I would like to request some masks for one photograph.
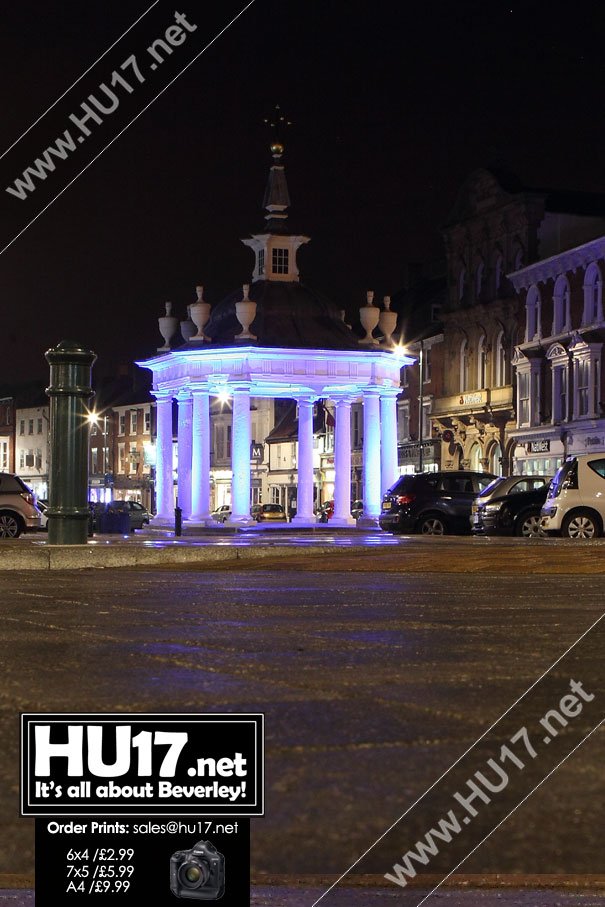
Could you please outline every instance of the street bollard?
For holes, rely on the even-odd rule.
[[[45,357],[50,366],[50,384],[46,391],[50,399],[50,460],[48,526],[48,544],[86,544],[89,530],[88,480],[89,428],[87,401],[94,395],[91,384],[92,366],[96,359],[95,353],[82,347],[79,343],[72,341],[62,341],[54,348],[47,351]]]
[[[175,518],[175,536],[182,536],[182,509],[177,505],[174,512]]]

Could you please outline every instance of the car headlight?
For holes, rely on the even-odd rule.
[[[491,503],[493,504],[488,504],[484,506],[484,511],[489,514],[493,514],[499,512],[501,508],[501,504],[497,503]]]
[[[557,512],[557,506],[551,507],[544,507],[541,512],[542,517],[550,518],[554,518]]]

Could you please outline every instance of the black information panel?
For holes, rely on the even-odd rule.
[[[178,816],[258,816],[263,814],[263,714],[257,714],[151,714],[141,715],[119,714],[30,714],[22,714],[22,758],[21,813],[28,816],[126,816],[133,815]]]
[[[156,907],[177,904],[175,897],[192,904],[218,901],[221,907],[246,907],[249,903],[250,872],[249,819],[204,819],[191,817],[169,820],[133,816],[124,821],[102,817],[80,819],[36,819],[36,907],[56,907],[60,905],[115,905],[147,904]]]
[[[223,907],[244,907],[249,904],[250,848],[248,816],[262,816],[264,797],[264,727],[262,714],[27,714],[21,716],[22,752],[21,809],[23,816],[36,816],[36,907],[64,904],[175,904],[175,898],[190,901],[219,901]]]

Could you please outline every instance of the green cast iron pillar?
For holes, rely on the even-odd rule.
[[[48,544],[87,544],[89,515],[88,496],[89,425],[87,403],[93,395],[91,383],[92,366],[96,359],[95,353],[82,347],[79,343],[72,341],[62,341],[54,348],[47,351],[45,357],[50,366],[50,386],[45,390],[50,399],[50,460],[48,526]]]

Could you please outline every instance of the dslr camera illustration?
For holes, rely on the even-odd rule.
[[[219,899],[223,896],[225,888],[225,857],[208,841],[200,841],[189,850],[176,852],[172,855],[170,863],[170,883],[171,891],[176,897],[210,901]]]

